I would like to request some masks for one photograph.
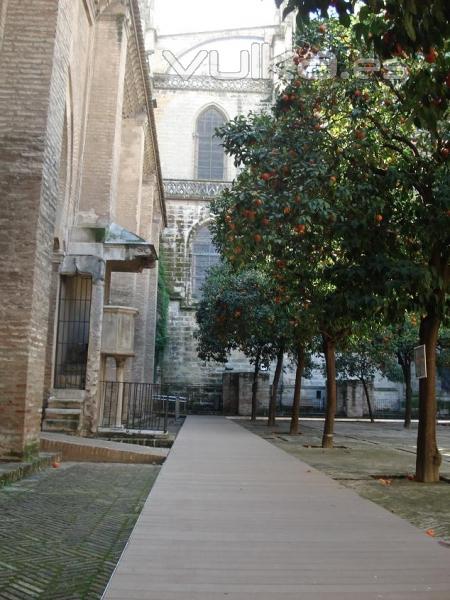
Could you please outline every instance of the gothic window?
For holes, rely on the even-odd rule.
[[[212,241],[209,229],[205,225],[196,232],[192,247],[192,295],[194,299],[200,299],[201,295],[201,288],[208,272],[209,268],[219,263],[220,259],[219,255]]]
[[[215,130],[226,122],[222,113],[215,108],[211,107],[201,113],[197,122],[197,138],[198,142],[197,153],[197,178],[205,180],[224,180],[225,157],[223,148],[219,139],[215,135]]]

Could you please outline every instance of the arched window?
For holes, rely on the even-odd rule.
[[[204,226],[198,229],[193,241],[192,248],[192,297],[199,300],[201,296],[201,288],[208,272],[209,268],[219,263],[220,259],[219,255],[212,241],[210,232],[208,227]]]
[[[224,180],[224,175],[225,157],[223,148],[219,139],[215,135],[215,129],[225,123],[225,119],[222,113],[214,107],[210,107],[201,113],[197,122],[197,137],[198,141],[197,156],[197,178],[207,180]]]

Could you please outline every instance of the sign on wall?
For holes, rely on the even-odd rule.
[[[419,379],[428,377],[427,376],[426,351],[426,345],[421,345],[414,348],[414,357],[416,377]]]

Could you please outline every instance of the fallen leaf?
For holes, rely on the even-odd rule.
[[[426,534],[431,537],[435,537],[436,535],[436,533],[434,529],[430,528],[425,531]]]
[[[392,480],[380,478],[379,480],[378,478],[378,482],[382,485],[386,486],[390,486],[392,482]]]

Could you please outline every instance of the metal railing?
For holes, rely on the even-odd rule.
[[[107,381],[102,383],[102,409],[101,427],[107,429],[121,429],[159,431],[167,431],[169,410],[169,402],[161,391],[161,386],[156,384]]]
[[[322,387],[303,385],[301,393],[300,409],[302,416],[324,416],[326,405],[325,391]],[[291,414],[295,386],[289,385],[280,385],[278,389],[277,400],[277,414],[282,416]]]
[[[184,385],[176,383],[169,383],[164,386],[166,394],[170,397],[176,397],[184,401],[184,407],[186,414],[223,414],[222,384],[198,385]]]
[[[374,402],[374,413],[375,417],[389,419],[387,418],[403,419],[405,414],[405,405],[404,398],[401,398],[397,404],[390,403],[390,402],[383,399],[376,398]],[[449,419],[450,415],[450,399],[438,397],[436,402],[437,408],[436,417],[439,419]],[[418,400],[418,396],[414,394],[411,415],[413,419],[418,419],[419,415]]]

